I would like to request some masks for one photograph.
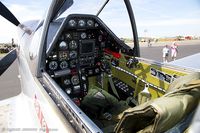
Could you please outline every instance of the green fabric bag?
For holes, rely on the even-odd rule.
[[[127,133],[140,132],[144,133],[148,132],[153,133],[158,133],[167,131],[178,123],[190,113],[195,110],[199,102],[200,98],[200,78],[199,73],[193,73],[195,74],[188,75],[181,78],[176,81],[177,84],[174,83],[172,87],[170,87],[171,92],[168,93],[161,97],[154,100],[149,101],[145,103],[133,108],[129,108],[119,115],[120,120],[115,128],[115,132],[118,133]]]
[[[85,96],[81,104],[82,108],[88,109],[85,112],[100,128],[106,132],[114,129],[115,126],[119,120],[118,117],[118,115],[129,107],[126,102],[127,101],[119,101],[113,96],[107,92],[102,89],[95,86],[92,86],[89,91],[87,95],[88,96]],[[107,128],[108,126],[112,126],[114,128]]]

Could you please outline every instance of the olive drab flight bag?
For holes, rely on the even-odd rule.
[[[130,108],[126,110],[122,113],[118,115],[118,116],[120,120],[115,128],[115,132],[118,133],[127,133],[140,132],[144,133],[146,132],[157,133],[164,132],[171,129],[176,125],[178,124],[193,112],[194,112],[200,100],[200,73],[195,73],[181,77],[172,83],[169,88],[167,93],[163,96],[154,100],[151,100],[147,102],[133,108]],[[187,126],[183,127],[182,126],[182,130],[186,130],[188,128],[189,124]]]

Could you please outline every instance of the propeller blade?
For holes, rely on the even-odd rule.
[[[6,55],[5,57],[0,60],[0,76],[8,69],[6,68],[10,68],[9,67],[15,60],[17,56],[17,53],[15,48],[14,50],[13,50]]]
[[[20,23],[17,19],[8,9],[1,1],[0,3],[0,15],[2,16],[9,21],[15,25],[18,26]]]

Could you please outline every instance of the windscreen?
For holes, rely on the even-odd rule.
[[[59,18],[69,16],[67,15],[74,14],[89,14],[96,15],[98,11],[102,6],[105,2],[107,0],[73,0],[73,5],[68,9],[60,16],[59,17]]]
[[[133,40],[133,36],[132,29],[129,17],[127,10],[127,9],[123,0],[109,0],[108,4],[105,7],[99,15],[99,18],[113,31],[115,35],[119,38],[125,43],[132,48],[134,47]]]
[[[100,13],[98,17],[112,30],[115,35],[125,43],[132,48],[134,46],[133,41],[133,35],[129,17],[125,4],[123,0],[118,1],[114,0],[109,0],[109,2],[108,2]],[[73,3],[73,5],[62,14],[59,18],[66,17],[71,14],[89,14],[96,15],[106,1],[107,0],[80,0],[74,0]]]

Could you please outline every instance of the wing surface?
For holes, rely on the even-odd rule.
[[[25,97],[22,93],[17,96],[7,99],[0,101],[0,132],[3,133],[11,132],[15,132],[19,133],[25,131],[33,132],[37,132],[39,128],[38,129],[39,125],[37,123],[36,118],[37,118],[36,114],[33,114],[31,110],[32,110],[31,106],[29,105],[26,97]]]

